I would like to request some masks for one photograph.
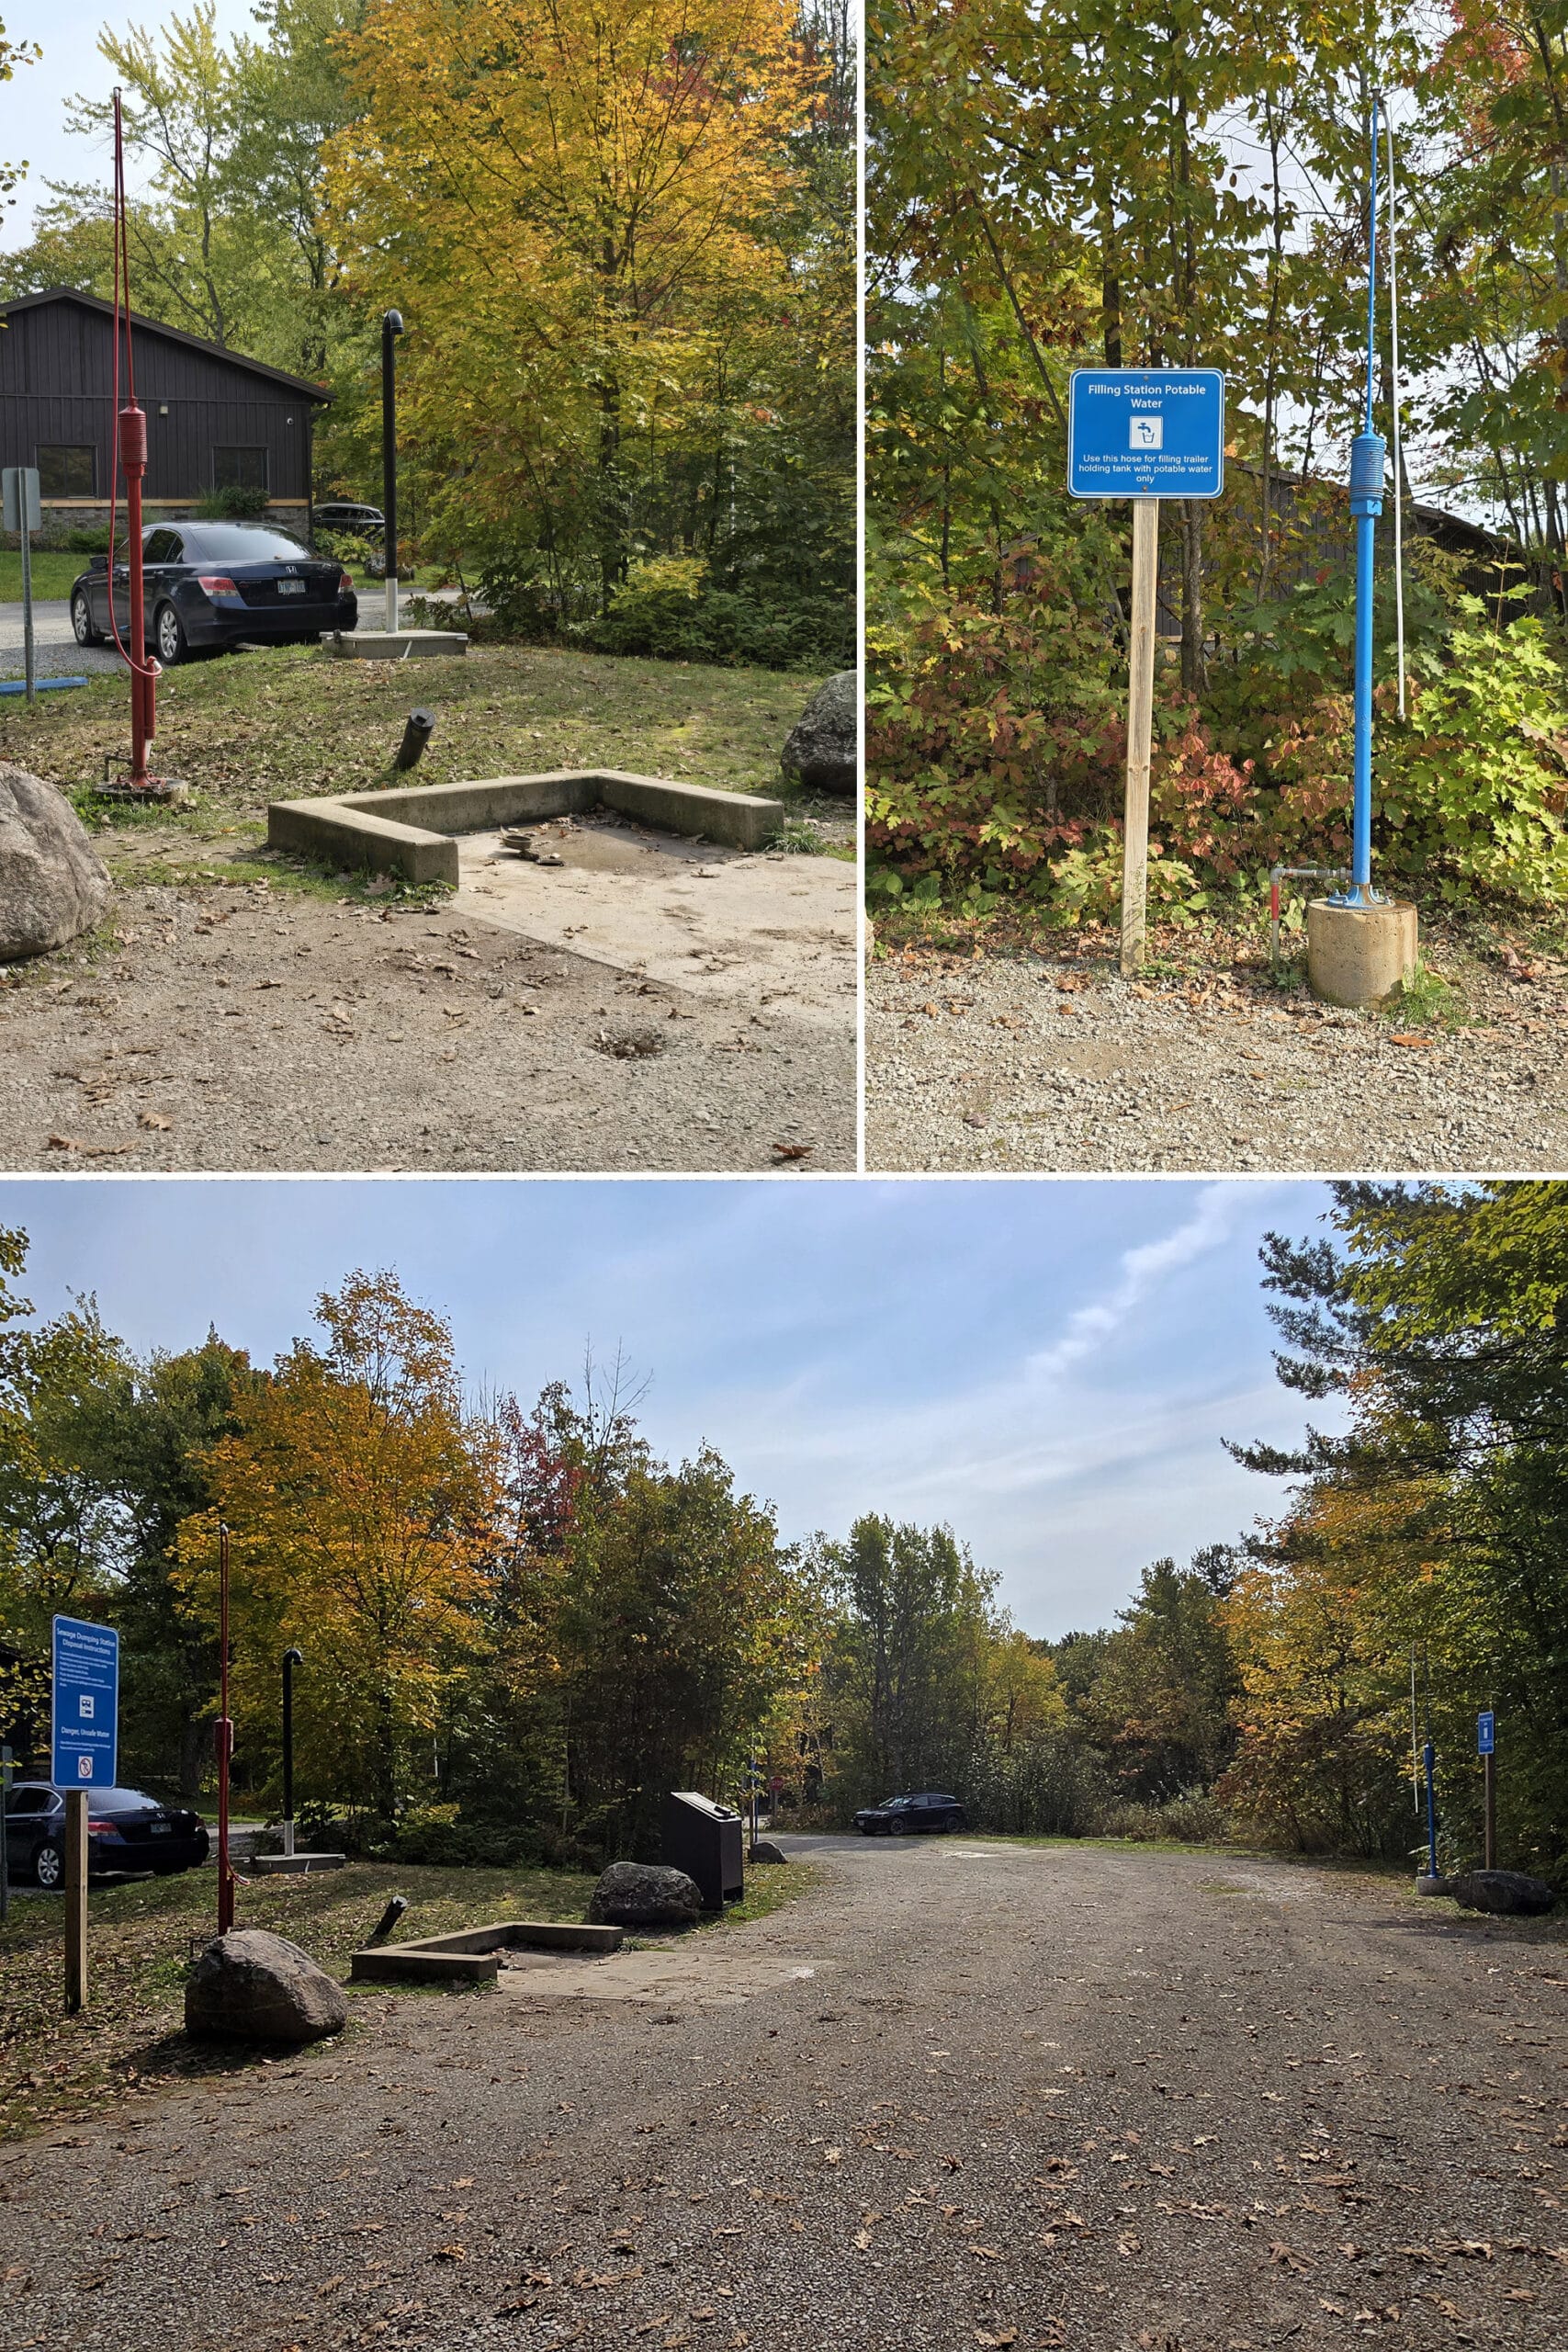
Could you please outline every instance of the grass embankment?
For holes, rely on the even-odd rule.
[[[785,736],[819,681],[803,674],[670,663],[542,648],[499,647],[412,666],[327,662],[312,648],[280,648],[202,661],[170,671],[159,683],[155,769],[186,781],[192,796],[184,808],[129,812],[95,807],[85,788],[101,776],[107,753],[121,759],[129,747],[126,681],[109,673],[67,696],[43,695],[30,718],[19,698],[0,707],[0,753],[71,793],[118,879],[168,880],[189,869],[280,869],[264,852],[266,803],[280,798],[600,765],[768,796],[784,790],[778,760]],[[400,778],[390,767],[409,712],[421,705],[437,713],[431,746],[412,775]]]
[[[105,2101],[183,2076],[241,2068],[265,2053],[187,2043],[182,2031],[185,1976],[190,1962],[215,1933],[216,1877],[210,1868],[172,1879],[96,1888],[89,1894],[89,2002],[79,2017],[62,2015],[63,1943],[62,1900],[32,1894],[13,1895],[10,1924],[0,1931],[0,2136],[17,2136],[50,2123],[96,2117]],[[409,1905],[390,1941],[399,1942],[503,1918],[581,1919],[594,1883],[592,1875],[550,1870],[454,1868],[354,1861],[339,1871],[296,1879],[263,1879],[240,1884],[236,1924],[287,1935],[334,1976],[346,1978],[350,1954],[367,1940],[392,1894],[406,1895]],[[761,1918],[818,1883],[820,1873],[798,1864],[748,1871],[746,1898],[695,1931],[722,1932]]]
[[[30,556],[31,582],[34,598],[40,600],[62,600],[67,597],[75,580],[88,567],[89,558],[85,554],[56,550],[43,550],[34,548]],[[19,549],[0,549],[0,605],[20,605],[22,594],[21,558]]]

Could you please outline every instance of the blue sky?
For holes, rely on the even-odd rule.
[[[97,40],[107,23],[122,37],[134,23],[155,32],[175,14],[190,13],[150,0],[150,5],[106,7],[103,0],[3,0],[0,16],[10,41],[36,43],[43,53],[38,62],[17,70],[10,84],[0,85],[0,153],[10,163],[26,158],[29,171],[15,193],[15,206],[0,214],[0,245],[15,248],[28,242],[34,208],[47,199],[46,179],[107,184],[111,174],[107,151],[92,141],[69,135],[65,127],[65,104],[75,96],[107,101],[115,83],[111,68],[97,55]],[[215,0],[219,35],[231,40],[239,32],[255,36],[252,0]]]
[[[96,1293],[107,1325],[139,1350],[197,1344],[209,1326],[265,1362],[310,1327],[314,1298],[355,1266],[395,1268],[410,1293],[448,1315],[469,1383],[532,1396],[548,1379],[577,1377],[587,1344],[651,1379],[640,1419],[659,1452],[676,1458],[706,1438],[726,1455],[745,1487],[775,1502],[785,1536],[842,1531],[862,1510],[951,1525],[1001,1577],[1004,1597],[1025,1630],[1044,1635],[1110,1620],[1150,1559],[1235,1535],[1277,1504],[1281,1490],[1231,1463],[1221,1438],[1291,1440],[1302,1428],[1302,1408],[1275,1381],[1256,1254],[1267,1228],[1306,1233],[1327,1204],[1315,1182],[695,1182],[103,1181],[0,1180],[0,1222],[32,1237],[26,1289],[41,1312],[56,1311],[71,1289]]]

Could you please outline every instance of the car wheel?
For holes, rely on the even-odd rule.
[[[887,1833],[891,1836],[901,1837],[907,1834],[908,1825],[899,1817],[895,1816],[887,1825]]]
[[[188,657],[189,646],[179,615],[172,604],[164,603],[158,609],[154,622],[154,640],[159,660],[166,667],[173,666]]]
[[[72,599],[72,623],[76,642],[83,647],[95,647],[104,643],[104,637],[93,622],[89,601],[85,592],[79,590]]]
[[[64,1871],[63,1850],[57,1843],[46,1841],[39,1849],[34,1860],[33,1869],[38,1884],[46,1891],[55,1891],[62,1884]]]

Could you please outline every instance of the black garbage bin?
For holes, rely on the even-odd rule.
[[[694,1792],[670,1792],[665,1799],[662,1826],[662,1850],[664,1864],[684,1871],[698,1886],[705,1910],[720,1911],[726,1902],[743,1896],[742,1815]]]

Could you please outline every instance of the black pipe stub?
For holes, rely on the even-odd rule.
[[[375,1948],[386,1941],[408,1907],[407,1898],[396,1894],[389,1902],[375,1928],[367,1939],[364,1949]]]
[[[426,749],[436,722],[436,713],[424,707],[417,707],[410,713],[398,751],[392,763],[395,770],[404,773],[415,766]]]

